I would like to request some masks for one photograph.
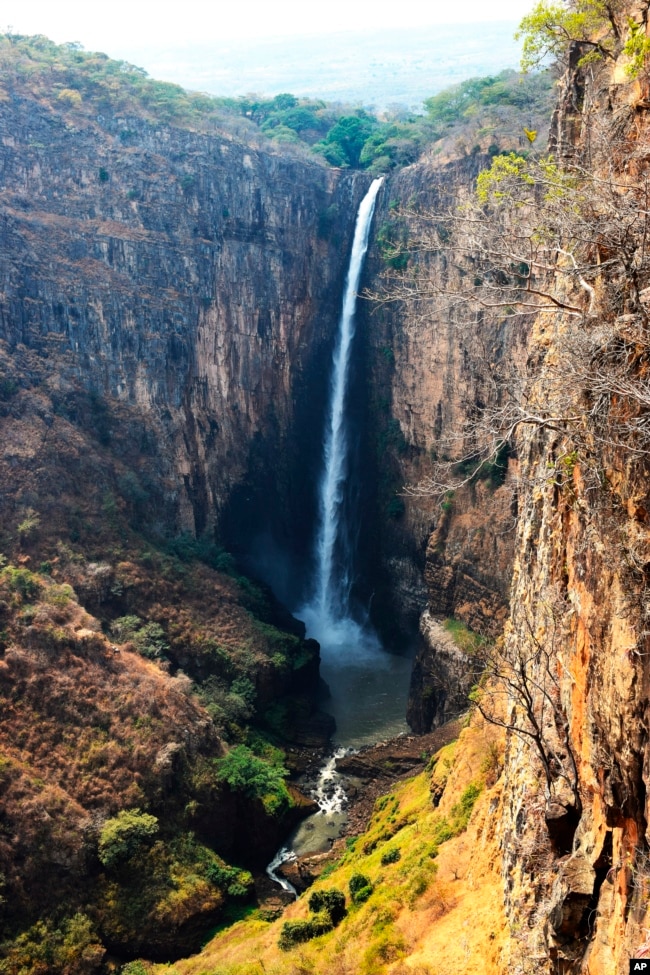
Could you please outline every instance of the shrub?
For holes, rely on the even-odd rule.
[[[369,898],[373,892],[374,888],[370,880],[364,875],[360,873],[354,873],[349,880],[349,890],[352,901],[357,904],[365,902]]]
[[[383,853],[381,857],[381,865],[384,866],[394,863],[398,862],[401,858],[401,852],[398,848],[394,848],[390,850]]]
[[[12,942],[3,944],[1,948],[3,959],[0,963],[0,972],[5,975],[84,975],[97,969],[105,953],[104,949],[94,931],[91,920],[85,915],[79,913],[63,921],[58,928],[50,921],[39,921]]]
[[[142,812],[137,808],[131,810],[122,810],[117,816],[107,820],[101,830],[98,847],[99,858],[104,866],[111,867],[131,858],[144,846],[150,842],[158,831],[158,820],[155,816]]]
[[[470,783],[461,795],[459,802],[452,807],[452,814],[454,821],[454,827],[457,833],[466,829],[472,811],[481,791],[481,787],[474,783]]]
[[[317,891],[312,894],[309,899],[308,904],[310,911],[316,913],[327,912],[331,918],[332,922],[334,926],[338,925],[345,916],[347,912],[345,906],[345,896],[343,892],[333,887],[332,889],[324,891]]]
[[[149,970],[142,961],[138,960],[126,963],[120,970],[120,975],[149,975]]]
[[[10,590],[16,593],[24,600],[32,600],[37,597],[41,589],[41,585],[36,576],[27,569],[23,568],[17,568],[13,566],[7,566],[0,575],[0,579],[6,582]]]
[[[281,950],[288,951],[297,944],[304,943],[332,930],[334,926],[331,917],[327,911],[316,913],[311,919],[300,921],[287,921],[283,925],[278,944]]]
[[[214,862],[207,867],[206,872],[207,879],[223,892],[234,898],[242,898],[249,895],[253,884],[253,879],[250,873],[228,865],[223,862]]]
[[[282,765],[272,764],[257,756],[247,746],[239,745],[230,750],[226,756],[216,762],[216,775],[218,780],[227,784],[232,791],[239,792],[251,799],[261,799],[270,814],[278,814],[293,803],[284,780],[288,772]]]
[[[60,91],[57,97],[57,100],[72,107],[76,107],[82,104],[82,97],[80,93],[73,89],[66,88]]]
[[[115,619],[111,625],[111,632],[115,640],[124,642],[129,641],[133,643],[137,652],[150,659],[160,658],[164,657],[169,649],[163,628],[156,622],[146,622],[134,615],[130,615]]]

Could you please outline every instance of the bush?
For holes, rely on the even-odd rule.
[[[342,891],[333,888],[325,891],[316,891],[309,897],[308,905],[311,912],[320,913],[326,911],[330,917],[334,926],[338,925],[346,915],[345,896]]]
[[[373,892],[374,888],[370,880],[364,874],[356,873],[351,876],[349,883],[349,890],[352,901],[357,904],[365,902],[369,898]]]
[[[300,921],[287,921],[283,925],[278,944],[281,950],[288,951],[297,944],[304,943],[332,930],[334,926],[331,917],[327,911],[316,913],[311,919]]]
[[[401,853],[398,848],[394,848],[390,850],[383,853],[381,857],[381,865],[384,866],[394,863],[398,862],[401,858]]]
[[[138,960],[126,963],[120,970],[120,975],[149,975],[149,970],[142,961]]]
[[[7,566],[0,575],[0,579],[6,582],[10,590],[16,593],[24,600],[34,600],[39,594],[42,586],[36,576],[31,573],[28,569],[22,568],[16,568],[12,566]]]
[[[284,780],[288,773],[282,765],[272,764],[256,756],[248,746],[238,745],[230,750],[226,756],[216,762],[216,774],[218,781],[226,783],[231,790],[240,793],[251,799],[260,799],[269,813],[275,816],[293,804]]]
[[[461,832],[466,829],[474,806],[481,792],[481,786],[471,782],[463,792],[458,803],[452,807],[452,816],[454,820],[454,826],[457,832]]]
[[[105,867],[112,867],[133,857],[140,849],[151,841],[158,831],[158,819],[136,808],[132,810],[122,810],[117,816],[107,820],[101,830],[98,847],[99,859]]]
[[[249,872],[227,865],[222,861],[210,864],[206,870],[207,879],[224,893],[234,898],[244,898],[250,894],[253,884],[253,877]]]
[[[39,921],[13,941],[0,946],[3,958],[0,962],[0,974],[9,975],[84,975],[97,970],[104,955],[105,951],[94,931],[92,923],[87,916],[79,913],[63,921],[58,928],[50,921]]]
[[[114,620],[111,625],[111,633],[113,638],[121,642],[129,641],[133,643],[137,652],[150,659],[164,658],[169,648],[163,628],[156,622],[146,622],[134,615],[128,615]]]

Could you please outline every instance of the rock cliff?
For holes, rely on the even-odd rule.
[[[299,540],[310,520],[311,493],[307,486],[318,457],[311,424],[324,399],[326,372],[356,208],[367,180],[289,155],[265,153],[233,139],[162,126],[142,118],[79,115],[63,102],[32,97],[27,86],[18,86],[0,103],[1,252],[0,330],[8,389],[50,369],[54,417],[44,417],[43,431],[56,424],[56,415],[89,412],[88,422],[122,454],[156,499],[146,514],[155,529],[198,534],[225,527],[228,542],[270,527],[287,535],[287,511],[300,522],[291,532]]]
[[[495,377],[503,364],[524,357],[528,325],[513,324],[502,310],[482,312],[475,322],[449,314],[433,294],[426,294],[426,280],[430,267],[444,267],[452,288],[456,272],[443,253],[432,246],[408,251],[409,241],[424,233],[434,211],[443,214],[464,201],[480,169],[489,164],[489,157],[478,153],[455,161],[426,160],[390,178],[377,213],[375,244],[370,255],[368,277],[375,298],[366,304],[364,321],[369,375],[369,439],[376,449],[367,462],[377,485],[373,513],[380,530],[367,530],[379,570],[376,622],[396,644],[404,646],[406,633],[417,649],[408,717],[421,733],[457,714],[472,682],[468,670],[457,690],[442,694],[437,672],[442,644],[433,640],[428,616],[420,628],[419,617],[425,609],[436,619],[455,617],[479,633],[497,635],[505,621],[513,555],[516,508],[514,458],[500,457],[498,469],[486,466],[476,477],[470,476],[477,464],[462,462],[476,442],[473,426],[477,414],[488,402],[497,403]],[[449,477],[461,486],[447,491],[420,490],[440,460],[451,464]]]

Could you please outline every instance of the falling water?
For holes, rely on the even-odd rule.
[[[358,287],[363,266],[376,199],[383,177],[373,181],[358,210],[336,345],[332,362],[329,405],[324,438],[324,464],[319,490],[319,521],[315,549],[316,564],[314,590],[309,604],[300,611],[310,635],[327,645],[350,644],[350,630],[359,627],[350,617],[349,597],[351,584],[349,530],[345,515],[345,491],[349,470],[349,446],[346,411],[352,344],[355,332],[355,313]]]
[[[374,181],[359,206],[337,340],[332,362],[329,405],[324,436],[324,466],[319,488],[319,519],[315,548],[315,578],[310,602],[295,612],[305,621],[308,635],[318,640],[321,646],[321,673],[331,692],[327,707],[336,719],[338,748],[326,761],[311,792],[320,810],[300,824],[267,869],[269,876],[290,892],[294,889],[276,872],[286,860],[329,848],[346,821],[346,784],[337,769],[337,761],[350,749],[375,742],[378,736],[390,737],[407,730],[404,716],[410,668],[410,660],[382,652],[381,643],[371,628],[352,616],[350,601],[352,546],[351,527],[346,516],[345,495],[350,463],[346,410],[357,293],[377,194],[383,181],[380,177]]]

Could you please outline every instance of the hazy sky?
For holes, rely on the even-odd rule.
[[[533,0],[464,0],[460,3],[447,0],[328,0],[318,3],[303,0],[149,0],[2,0],[0,7],[0,32],[10,27],[17,33],[47,35],[56,42],[79,41],[89,50],[100,50],[114,57],[142,48],[210,41],[242,40],[275,35],[325,33],[349,29],[359,29],[371,24],[375,27],[403,27],[468,21],[518,20],[532,7]]]

